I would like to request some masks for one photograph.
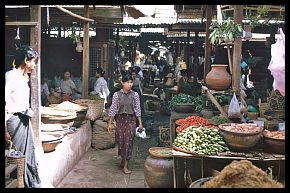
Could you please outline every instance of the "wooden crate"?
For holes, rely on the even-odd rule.
[[[264,114],[268,108],[268,103],[260,103],[259,105],[260,117],[265,118],[264,115]]]
[[[279,126],[279,123],[284,121],[277,119],[272,119],[274,120],[269,120],[265,121],[264,126],[264,128],[270,131],[277,131]]]

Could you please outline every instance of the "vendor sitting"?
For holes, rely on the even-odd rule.
[[[169,72],[171,73],[168,73],[165,77],[165,82],[164,87],[166,88],[170,88],[174,86],[174,80],[173,73]]]
[[[77,89],[75,84],[70,77],[71,75],[69,71],[67,70],[65,71],[64,72],[64,77],[63,81],[62,81],[60,86],[62,94],[62,97],[63,101],[68,101],[75,100],[81,98],[81,92],[78,90]]]

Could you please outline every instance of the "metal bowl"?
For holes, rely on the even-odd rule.
[[[269,137],[263,134],[263,143],[265,151],[277,154],[285,154],[285,139],[278,139]]]
[[[262,138],[262,133],[263,127],[259,132],[247,133],[239,133],[230,131],[223,129],[221,125],[225,125],[223,124],[222,123],[219,127],[219,132],[223,137],[226,143],[231,150],[238,151],[247,151],[255,147]]]
[[[190,113],[194,112],[193,105],[194,104],[183,103],[185,104],[179,103],[181,104],[176,104],[175,107],[175,111],[181,113]]]

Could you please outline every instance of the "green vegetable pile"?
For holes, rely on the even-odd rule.
[[[227,121],[225,117],[217,116],[213,116],[210,120],[209,118],[209,122],[215,125],[219,125],[225,123],[227,123]]]
[[[183,132],[179,133],[174,141],[173,145],[182,149],[187,150],[193,153],[208,155],[216,154],[216,153],[220,152],[229,151],[229,149],[226,144],[223,138],[219,133],[217,129],[202,127],[191,126],[187,128],[186,128]]]
[[[196,97],[182,93],[179,94],[174,96],[173,96],[171,100],[169,102],[169,106],[170,110],[174,110],[176,104],[193,104],[194,111],[196,112],[200,112],[203,108],[202,103],[203,105],[203,100],[202,96],[196,96]]]

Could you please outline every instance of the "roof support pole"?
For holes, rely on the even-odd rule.
[[[30,46],[39,53],[39,59],[34,71],[32,71],[30,79],[31,85],[31,107],[34,112],[34,116],[31,119],[32,128],[34,137],[34,141],[36,150],[39,150],[43,152],[41,139],[40,138],[40,122],[41,118],[40,109],[41,104],[40,95],[40,82],[41,60],[41,9],[40,5],[31,5],[30,14],[30,20],[33,22],[37,22],[38,24],[36,25],[31,27],[30,40]]]
[[[88,94],[89,76],[89,21],[84,21],[83,30],[84,34],[83,41],[83,61],[82,78],[82,87],[83,85],[82,92],[82,98],[84,98],[84,99],[88,98]],[[85,9],[84,9],[86,18],[87,17],[89,17],[89,5],[85,5]]]
[[[233,61],[233,65],[232,84],[232,88],[233,92],[239,93],[240,89],[240,78],[241,74],[240,69],[241,53],[242,45],[242,41],[241,37],[237,37],[236,39],[235,37],[234,46]],[[234,23],[238,24],[242,24],[243,14],[243,5],[234,5]]]
[[[205,46],[205,53],[204,70],[203,79],[205,80],[207,74],[209,73],[210,69],[210,61],[211,57],[210,55],[211,49],[211,45],[209,41],[209,36],[210,32],[209,27],[211,23],[212,13],[212,7],[211,5],[207,5],[206,12],[206,29]]]

